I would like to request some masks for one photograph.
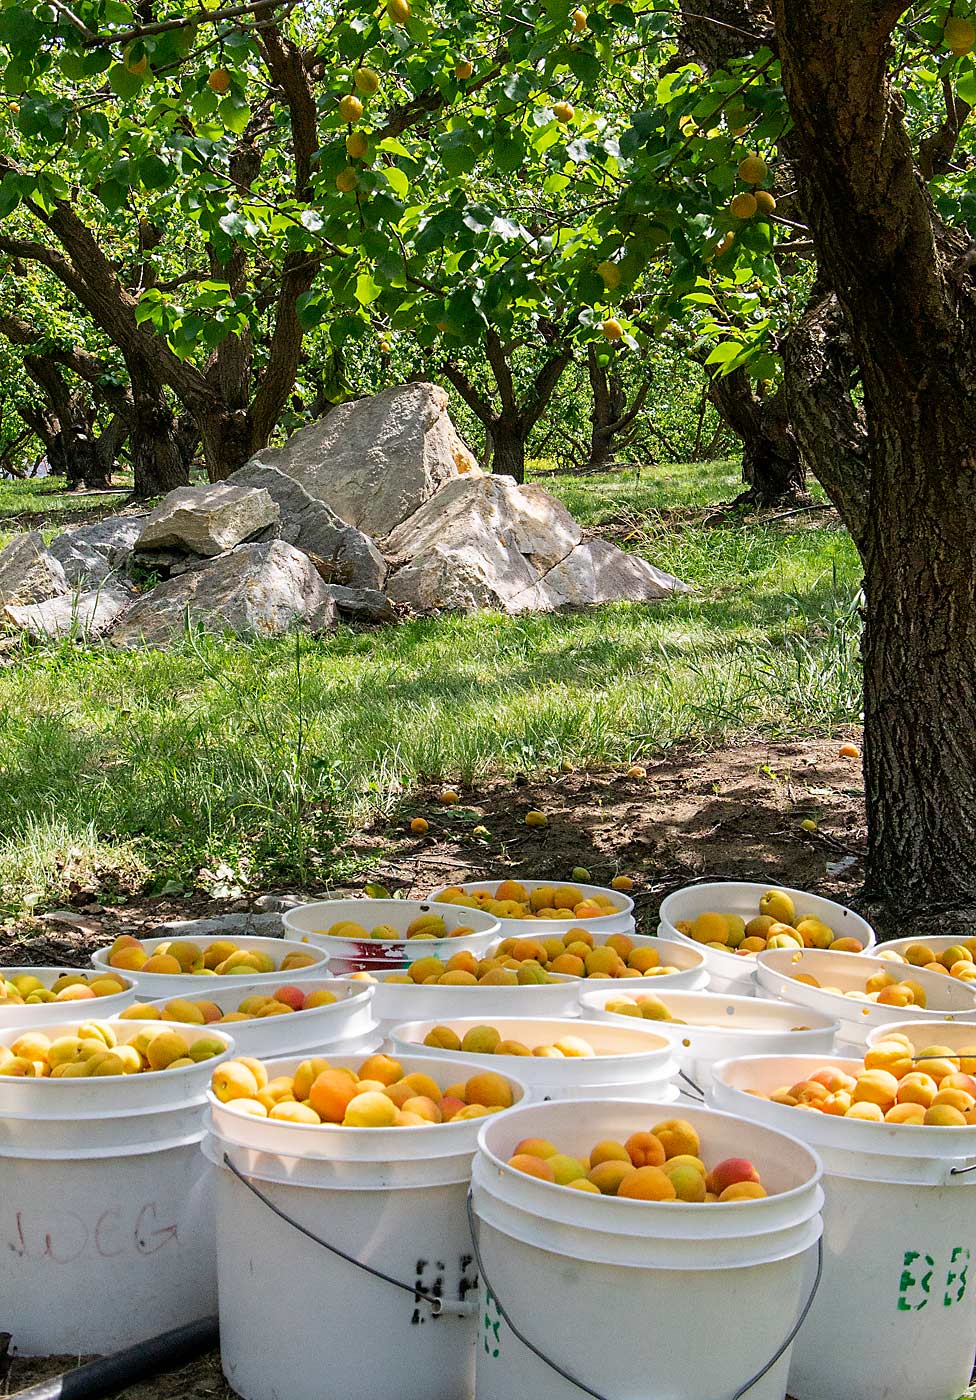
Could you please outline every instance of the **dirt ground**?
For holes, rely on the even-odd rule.
[[[852,900],[862,875],[859,856],[864,836],[860,764],[838,756],[839,740],[750,743],[705,753],[681,749],[645,762],[646,776],[632,779],[610,770],[561,773],[546,781],[499,780],[460,794],[460,804],[446,808],[438,802],[438,788],[410,796],[391,820],[376,823],[349,845],[363,854],[364,878],[411,895],[425,894],[438,885],[466,878],[568,878],[574,866],[585,866],[599,884],[620,872],[634,876],[639,925],[652,930],[661,898],[686,883],[715,878],[753,879],[790,885]],[[121,927],[137,928],[149,936],[164,919],[198,917],[228,911],[227,903],[195,895],[190,898],[150,898],[109,909],[80,896],[77,902],[78,927],[34,921],[17,927],[0,947],[0,964],[62,963],[85,966],[92,949],[110,941]],[[180,1370],[123,1391],[128,1400],[228,1400],[233,1394],[223,1380],[216,1354],[210,1354]],[[12,1395],[77,1363],[77,1358],[18,1359],[13,1357],[2,1394]],[[524,827],[524,814],[534,807],[548,814],[548,827],[538,831]],[[420,838],[409,834],[409,820],[418,814],[430,821],[430,833]],[[807,817],[818,824],[811,833],[799,825]]]
[[[589,869],[595,883],[607,883],[616,872],[633,876],[638,924],[653,932],[660,901],[671,891],[696,880],[735,878],[782,883],[855,902],[861,878],[864,825],[862,780],[858,760],[839,758],[837,739],[753,743],[702,752],[682,748],[645,762],[646,776],[632,779],[615,770],[573,771],[539,779],[493,780],[460,795],[458,806],[446,807],[438,802],[439,787],[409,795],[389,820],[383,818],[346,841],[344,854],[360,858],[362,875],[358,882],[328,891],[332,895],[360,892],[369,881],[414,898],[452,881],[498,877],[567,879],[576,865]],[[203,917],[250,908],[263,889],[237,901],[215,900],[204,894],[137,898],[112,907],[99,904],[96,894],[81,892],[63,910],[73,913],[72,924],[34,919],[17,924],[0,937],[0,965],[57,963],[85,966],[92,951],[126,928],[150,936],[164,920]],[[524,814],[534,808],[546,812],[549,824],[539,831],[525,827]],[[431,823],[428,834],[419,838],[408,832],[411,818],[420,814]],[[319,898],[328,892],[319,888],[287,891]],[[814,833],[801,828],[806,818],[818,824]]]

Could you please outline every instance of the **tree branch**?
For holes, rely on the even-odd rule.
[[[457,391],[462,399],[484,426],[490,427],[495,415],[489,403],[478,394],[471,382],[461,369],[451,361],[444,361],[441,366],[441,371]]]

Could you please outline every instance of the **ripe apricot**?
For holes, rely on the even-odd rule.
[[[684,1159],[673,1159],[660,1168],[672,1183],[677,1199],[687,1202],[703,1202],[706,1194],[706,1180],[704,1172]]]
[[[468,1105],[477,1105],[506,1108],[511,1107],[513,1102],[513,1093],[510,1083],[500,1075],[487,1071],[473,1076],[466,1081],[464,1097]]]
[[[455,1031],[446,1026],[434,1026],[426,1035],[423,1042],[426,1046],[454,1051],[460,1051],[462,1047],[462,1041]]]
[[[662,1168],[654,1166],[644,1166],[633,1170],[620,1182],[616,1195],[621,1198],[639,1200],[662,1201],[673,1200],[677,1198],[676,1186]],[[697,1180],[701,1180],[697,1173],[693,1173]],[[702,1197],[704,1194],[704,1186],[702,1182]]]
[[[632,1164],[629,1152],[623,1144],[612,1140],[602,1140],[596,1144],[589,1154],[591,1167],[595,1167],[604,1161],[618,1160]]]
[[[322,1120],[318,1114],[309,1104],[295,1101],[282,1100],[275,1104],[268,1112],[269,1119],[313,1126],[321,1124]]]
[[[217,1067],[212,1075],[211,1086],[214,1094],[223,1104],[239,1098],[255,1099],[259,1091],[257,1080],[248,1068],[237,1061],[231,1060]]]
[[[347,1104],[342,1121],[344,1126],[365,1128],[386,1127],[393,1126],[397,1116],[397,1108],[387,1096],[381,1092],[357,1092]]]
[[[898,1103],[889,1109],[884,1116],[884,1121],[890,1123],[913,1125],[922,1125],[924,1122],[926,1110],[922,1104],[910,1102]]]
[[[967,1120],[965,1114],[957,1108],[947,1103],[934,1104],[925,1111],[924,1124],[934,1126],[967,1126]]]
[[[723,1203],[763,1198],[767,1196],[765,1188],[757,1181],[739,1181],[727,1187],[718,1197],[719,1201]]]
[[[845,1115],[845,1117],[877,1122],[884,1121],[884,1110],[879,1104],[863,1100],[854,1103]]]
[[[308,1102],[322,1120],[326,1122],[339,1123],[343,1121],[348,1104],[355,1098],[358,1092],[358,1086],[355,1080],[341,1069],[327,1069],[319,1074],[312,1083],[308,1093]]]
[[[479,1025],[468,1029],[465,1033],[460,1045],[462,1052],[474,1054],[493,1054],[501,1039],[500,1034],[497,1029],[489,1025]]]
[[[426,1096],[438,1101],[441,1096],[441,1088],[432,1077],[420,1072],[414,1072],[402,1077],[398,1082],[412,1089],[413,1095]]]
[[[532,1153],[517,1150],[508,1161],[508,1166],[523,1173],[548,1182],[555,1182],[555,1174],[548,1161]]]
[[[546,1159],[559,1151],[558,1147],[548,1140],[539,1138],[524,1138],[516,1145],[514,1152],[518,1155],[529,1155]]]
[[[668,1158],[679,1155],[700,1156],[700,1142],[697,1132],[691,1124],[684,1120],[665,1120],[650,1129],[654,1135],[658,1137]]]
[[[636,1169],[633,1165],[619,1161],[610,1160],[605,1161],[594,1167],[587,1174],[587,1179],[598,1188],[602,1195],[617,1195],[620,1186],[629,1176],[633,1175]]]
[[[635,1132],[627,1140],[624,1146],[632,1165],[636,1168],[647,1166],[662,1166],[666,1159],[665,1148],[661,1138],[652,1132]]]

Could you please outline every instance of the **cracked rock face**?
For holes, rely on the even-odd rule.
[[[3,619],[38,640],[71,636],[92,642],[108,631],[136,600],[137,595],[117,579],[109,579],[88,591],[72,591],[50,599],[24,606],[6,605],[3,609]]]
[[[70,528],[54,538],[49,545],[49,550],[61,563],[69,584],[83,589],[93,588],[122,568],[133,549],[145,523],[146,514],[107,518],[91,525]]]
[[[54,598],[68,591],[68,582],[61,564],[45,547],[41,532],[34,531],[14,537],[0,552],[0,605],[30,605]]]
[[[369,537],[354,526],[348,525],[321,501],[313,499],[297,480],[274,467],[252,462],[235,472],[228,480],[231,484],[265,490],[278,506],[280,518],[275,529],[278,537],[331,566],[331,576],[337,584],[356,589],[380,589],[388,570],[383,556]]]
[[[448,396],[442,387],[428,383],[413,383],[339,405],[323,419],[299,431],[281,448],[262,450],[247,466],[272,466],[301,483],[310,496],[328,506],[343,521],[378,539],[388,534],[447,483],[462,474],[477,472],[476,461],[458,434],[447,412]]]
[[[451,481],[383,541],[393,571],[385,589],[390,598],[420,612],[495,609],[513,614],[528,611],[547,611],[617,600],[652,601],[686,590],[685,584],[636,557],[600,540],[584,541],[580,526],[559,501],[537,485],[519,486],[508,476],[481,476]]]
[[[214,557],[251,538],[279,520],[279,509],[267,491],[220,482],[200,487],[183,487],[170,492],[144,520],[137,542],[139,551],[155,549],[175,549],[207,557]]]
[[[141,597],[112,631],[110,641],[119,647],[164,646],[184,633],[187,623],[215,632],[231,631],[239,635],[266,637],[281,635],[297,625],[317,633],[331,629],[336,623],[336,604],[308,556],[281,540],[243,545],[202,566],[166,580]]]

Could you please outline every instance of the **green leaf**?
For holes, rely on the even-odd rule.
[[[109,82],[114,92],[121,98],[126,99],[135,97],[142,88],[144,80],[143,75],[134,73],[122,63],[115,63],[110,68],[108,74]]]
[[[387,888],[383,885],[379,883],[367,882],[364,887],[366,895],[371,899],[382,899],[387,900],[392,898],[392,896]]]
[[[741,343],[734,341],[725,341],[714,348],[705,360],[706,365],[724,365],[743,352],[744,347]]]
[[[397,166],[384,167],[383,173],[390,186],[400,198],[406,198],[410,188],[410,182],[406,173]]]

